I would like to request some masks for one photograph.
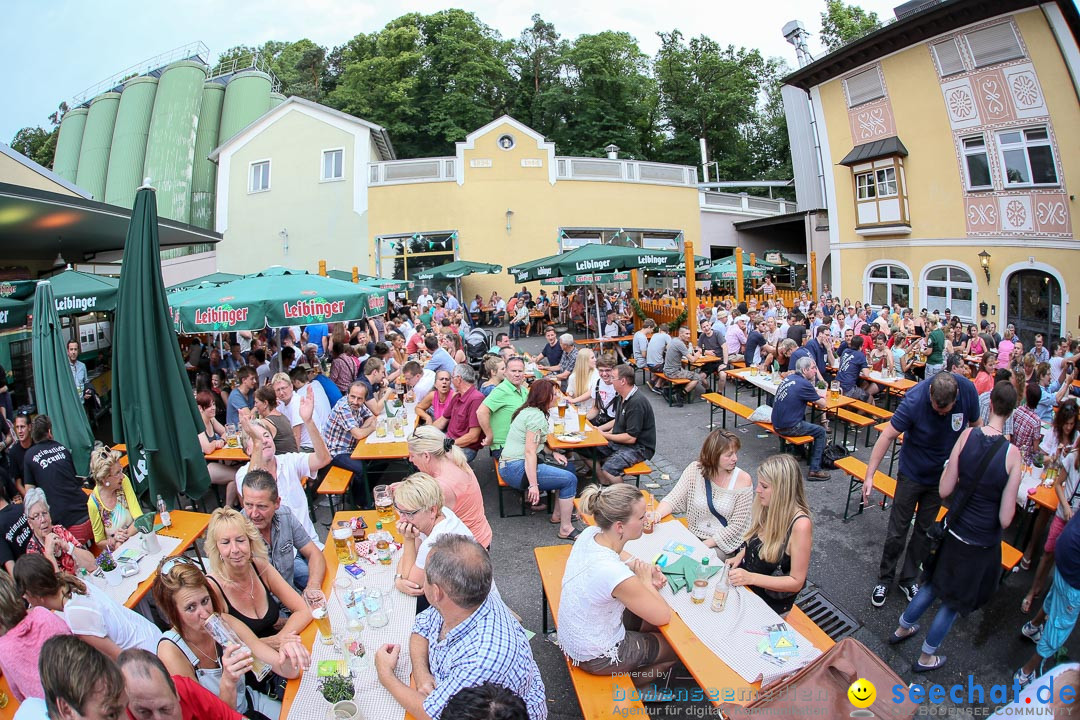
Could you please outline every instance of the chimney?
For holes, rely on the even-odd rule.
[[[618,159],[618,155],[619,147],[614,144],[610,144],[604,148],[604,149],[607,154],[607,158],[613,160]]]

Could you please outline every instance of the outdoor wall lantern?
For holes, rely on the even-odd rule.
[[[508,234],[511,232],[511,220],[514,213],[511,209],[507,209],[505,213],[506,221],[506,230]]]
[[[990,262],[991,256],[984,248],[978,255],[980,259],[980,264],[986,277],[987,282],[990,282],[991,275],[990,270]]]

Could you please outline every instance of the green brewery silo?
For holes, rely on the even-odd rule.
[[[282,103],[286,100],[286,96],[278,92],[271,92],[270,97],[269,109],[273,109]]]
[[[54,158],[53,171],[66,180],[72,183],[76,181],[79,158],[88,113],[88,109],[84,107],[76,107],[65,113],[61,121]]]
[[[221,115],[226,92],[226,86],[220,82],[208,81],[203,85],[202,98],[195,147],[190,224],[206,229],[213,229],[214,206],[216,175],[216,165],[209,160],[209,155],[217,145]]]
[[[190,212],[195,144],[204,84],[208,70],[202,62],[184,60],[167,65],[160,76],[150,125],[143,174],[156,189],[159,216],[185,223],[190,222]]]
[[[116,117],[120,102],[120,93],[111,91],[100,94],[90,102],[83,139],[80,150],[76,179],[76,184],[92,195],[94,199],[100,201],[104,200],[110,152]]]
[[[142,184],[144,162],[151,119],[158,82],[155,76],[139,76],[129,79],[123,86],[112,139],[104,201],[108,204],[124,207],[133,207],[136,189]]]
[[[272,81],[269,74],[256,70],[245,70],[232,76],[226,86],[225,95],[217,141],[218,146],[223,144],[246,126],[267,112],[270,106],[270,98]]]

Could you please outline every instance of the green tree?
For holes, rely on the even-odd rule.
[[[413,13],[399,17],[373,36],[358,37],[331,53],[334,66],[342,68],[329,99],[333,106],[386,127],[401,157],[413,157],[450,154],[454,143],[506,111],[511,80],[507,67],[511,44],[502,40],[496,31],[479,21],[474,14],[459,10],[447,10],[428,15]]]
[[[69,110],[67,102],[61,102],[56,112],[49,116],[50,130],[40,127],[26,127],[19,130],[10,143],[11,147],[45,168],[51,169],[53,165],[60,124],[64,114]]]
[[[841,0],[826,0],[826,11],[821,14],[822,29],[821,34],[821,40],[829,52],[833,52],[844,45],[877,29],[882,25],[876,13],[867,11],[856,5],[847,5]]]
[[[510,110],[512,115],[547,137],[554,137],[565,124],[570,95],[570,90],[565,80],[565,60],[570,44],[561,40],[553,24],[544,21],[538,13],[532,17],[532,25],[524,30],[513,44],[510,60],[510,70],[515,82],[511,91]]]
[[[659,101],[655,80],[651,77],[648,57],[641,52],[635,39],[626,32],[605,31],[594,35],[581,35],[570,46],[565,55],[568,88],[567,121],[552,135],[562,153],[586,156],[601,156],[605,146],[611,143],[619,146],[622,154],[631,158],[648,159],[655,152],[657,108]]]

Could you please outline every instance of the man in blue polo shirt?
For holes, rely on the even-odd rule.
[[[883,606],[901,554],[906,552],[898,583],[909,602],[918,591],[917,574],[927,551],[927,530],[936,519],[941,503],[938,486],[942,469],[956,441],[966,426],[981,426],[978,395],[971,381],[951,373],[939,373],[929,381],[924,381],[909,390],[884,431],[880,434],[871,454],[864,480],[862,503],[866,505],[873,487],[874,475],[886,453],[900,433],[906,434],[901,448],[895,494],[879,569],[879,582],[873,590],[871,600],[875,607]],[[914,514],[915,529],[908,543],[907,532]]]
[[[875,383],[863,383],[861,375],[862,371],[867,368],[868,362],[862,348],[864,340],[862,336],[854,336],[851,341],[850,347],[842,354],[836,378],[844,395],[863,402],[872,401],[873,396],[879,391]]]
[[[805,421],[806,403],[812,403],[824,409],[827,405],[810,380],[818,370],[810,357],[801,357],[794,366],[795,372],[783,379],[776,392],[772,415],[773,425],[777,433],[786,436],[808,435],[814,437],[810,455],[808,479],[812,481],[823,481],[830,479],[830,474],[822,470],[821,465],[826,435],[825,427]]]
[[[813,339],[807,341],[803,347],[814,360],[817,366],[819,379],[825,380],[829,377],[829,366],[837,361],[833,351],[831,329],[828,324],[817,325]]]

